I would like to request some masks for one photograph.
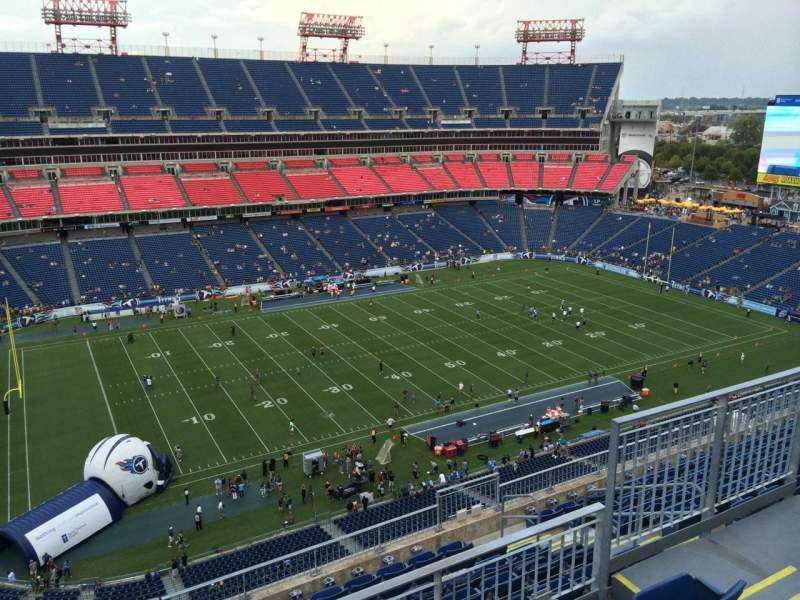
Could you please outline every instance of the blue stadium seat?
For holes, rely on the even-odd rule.
[[[147,57],[146,59],[163,105],[172,108],[178,116],[202,116],[206,114],[205,108],[211,105],[195,67],[194,59],[179,57]]]
[[[73,303],[65,270],[63,253],[59,243],[44,244],[12,247],[1,249],[4,255],[29,287],[45,305],[54,306],[69,305]]]
[[[154,283],[159,286],[162,293],[171,294],[216,286],[216,281],[211,273],[207,264],[190,233],[189,232],[148,235],[136,235],[136,241],[146,267]]]
[[[461,115],[465,102],[460,90],[453,66],[423,65],[415,65],[414,70],[432,106],[440,109],[445,116]]]
[[[328,131],[341,131],[364,130],[364,126],[359,119],[348,118],[344,119],[320,119],[324,129]]]
[[[230,59],[209,59],[199,58],[198,63],[217,106],[225,107],[231,116],[249,116],[258,114],[259,101],[241,65],[241,61]]]
[[[483,117],[495,115],[503,104],[500,79],[500,69],[496,66],[455,66],[459,74],[467,102],[467,106],[476,108]],[[476,127],[478,123],[476,118]]]
[[[174,133],[222,133],[218,121],[209,119],[174,119],[170,121],[170,127]]]
[[[42,126],[39,122],[27,121],[4,121],[0,123],[0,136],[7,137],[16,137],[39,136],[43,135],[43,130]]]
[[[121,134],[156,133],[166,133],[166,127],[164,121],[152,119],[146,120],[122,120],[112,119],[111,124],[112,132]]]
[[[545,67],[541,65],[511,65],[502,67],[507,97],[510,106],[516,108],[519,113],[532,114],[539,108],[544,106]],[[514,124],[512,119],[512,127],[519,126]]]
[[[348,116],[351,105],[329,70],[327,63],[313,62],[305,62],[301,63],[288,63],[296,78],[311,103],[312,107],[320,108],[326,116]]]
[[[285,272],[291,276],[304,277],[313,274],[323,274],[338,271],[335,267],[319,248],[319,244],[312,241],[301,226],[299,221],[288,219],[272,219],[267,221],[257,221],[251,222],[251,226],[258,236],[260,240]]]
[[[92,117],[92,108],[100,106],[95,89],[88,62],[94,60],[92,56],[83,54],[55,54],[36,54],[36,62],[45,105],[54,108],[58,116],[65,117]]]
[[[391,114],[391,104],[381,88],[375,80],[366,65],[351,63],[329,63],[332,69],[353,101],[355,107],[364,109],[368,115],[375,117]]]
[[[38,106],[34,82],[31,68],[30,55],[21,53],[0,53],[0,80],[4,83],[0,88],[0,116],[9,117],[29,117],[29,108]]]
[[[416,212],[398,215],[399,220],[437,251],[442,257],[467,255],[476,256],[481,254],[480,248],[444,221],[435,212]]]
[[[409,128],[399,119],[390,118],[382,119],[372,119],[368,118],[364,120],[367,126],[371,130],[404,130]]]
[[[106,105],[116,109],[116,114],[120,116],[151,116],[151,108],[158,106],[154,88],[147,76],[144,67],[142,57],[134,56],[118,56],[98,55],[95,59],[95,69]]]
[[[288,70],[288,63],[277,61],[266,61],[246,60],[244,64],[256,85],[267,108],[274,108],[280,116],[301,116],[305,114],[306,103],[290,74]]]
[[[513,247],[520,251],[525,250],[521,232],[521,227],[520,208],[514,202],[494,201],[480,201],[476,203],[476,209],[482,214],[489,224],[509,247]]]
[[[239,223],[227,223],[223,224],[195,227],[194,232],[198,240],[206,249],[211,259],[227,286],[236,285],[244,285],[264,282],[276,278],[280,273],[262,253],[256,242],[244,226]]]
[[[533,209],[525,209],[523,213],[525,221],[527,241],[529,250],[537,252],[541,252],[547,249],[550,241],[548,238],[552,223],[553,210],[548,209],[537,208]]]
[[[274,132],[275,128],[271,122],[264,119],[238,119],[227,119],[223,121],[226,131],[231,133]]]
[[[279,131],[321,131],[320,127],[317,121],[312,119],[279,119],[273,122],[278,130]]]
[[[452,205],[448,204],[437,207],[436,211],[448,222],[456,227],[484,250],[491,252],[502,252],[505,250],[500,243],[495,235],[488,229],[475,211],[475,209],[468,205]]]
[[[371,69],[383,87],[393,100],[397,107],[406,107],[409,115],[425,115],[428,105],[419,87],[414,79],[409,66],[405,65],[370,65]]]
[[[109,238],[103,239],[70,242],[69,247],[80,293],[85,302],[98,302],[138,297],[147,293],[147,287],[127,238]]]
[[[303,222],[306,228],[334,258],[342,268],[349,269],[362,270],[386,266],[386,260],[352,224],[346,217],[337,214],[323,216],[309,217],[304,218]]]
[[[425,262],[430,250],[421,243],[392,215],[368,217],[353,219],[353,223],[366,234],[367,238],[380,248],[397,264],[410,264],[416,262]]]

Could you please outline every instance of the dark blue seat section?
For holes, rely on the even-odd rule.
[[[0,600],[21,600],[27,597],[27,590],[16,588],[2,586],[4,587],[0,587]]]
[[[98,302],[124,299],[142,296],[148,292],[147,285],[142,275],[131,247],[128,238],[108,238],[102,239],[70,242],[69,248],[81,296],[85,302]]]
[[[695,242],[705,236],[712,234],[715,230],[709,227],[687,223],[680,223],[672,222],[672,226],[661,229],[650,237],[649,248],[646,238],[617,252],[616,259],[612,261],[636,268],[642,266],[646,250],[648,253],[648,272],[666,277],[671,243],[674,247],[676,253],[688,245]],[[673,225],[674,227],[674,243],[673,240]]]
[[[654,218],[643,216],[636,221],[629,227],[615,236],[606,244],[595,253],[595,256],[602,258],[608,258],[612,256],[616,256],[630,246],[640,241],[646,241],[649,229],[651,238],[663,230],[671,229],[674,221],[664,218]]]
[[[539,118],[512,117],[509,121],[511,128],[539,128],[543,127],[543,120]]]
[[[313,274],[333,273],[338,271],[320,248],[318,242],[313,241],[303,229],[299,221],[290,219],[273,219],[275,220],[251,222],[251,226],[260,240],[288,276],[303,277]]]
[[[468,107],[477,108],[481,116],[489,116],[496,115],[503,102],[501,91],[500,67],[495,66],[456,66],[464,91]],[[476,118],[476,127],[478,123]]]
[[[3,84],[0,88],[0,116],[13,117],[27,117],[29,113],[29,107],[36,107],[38,104],[31,67],[30,55],[22,53],[0,53],[0,80]]]
[[[577,106],[584,106],[587,101],[589,86],[594,68],[594,64],[586,65],[549,65],[548,105],[554,108],[554,112],[558,115],[575,114]]]
[[[539,65],[511,65],[502,67],[507,99],[510,106],[516,108],[519,113],[532,114],[539,108],[544,106],[545,66]],[[512,127],[514,126],[512,119]]]
[[[319,131],[321,130],[318,122],[313,119],[277,119],[274,123],[278,131]]]
[[[313,107],[322,109],[326,116],[348,116],[351,105],[328,68],[327,63],[311,62],[291,63],[289,65],[299,83]]]
[[[57,243],[44,244],[10,247],[2,249],[4,255],[27,285],[45,305],[55,306],[64,305],[71,305],[73,302],[69,287],[61,245]]]
[[[501,118],[497,118],[475,117],[473,120],[474,126],[477,128],[496,129],[506,128],[508,124],[506,120]]]
[[[95,89],[88,61],[95,59],[88,55],[66,54],[37,54],[35,58],[45,106],[53,107],[58,116],[65,117],[73,116],[80,117],[92,117],[92,107],[100,106]]]
[[[103,127],[59,127],[57,128],[50,126],[50,136],[62,136],[101,135],[107,134],[107,128]]]
[[[339,598],[347,594],[348,592],[342,588],[338,586],[334,586],[320,591],[313,594],[312,595],[310,600],[334,600]]]
[[[116,114],[120,116],[151,116],[151,109],[158,106],[155,89],[146,74],[142,57],[134,56],[114,56],[100,55],[95,58],[95,69],[103,97],[107,106],[116,108]]]
[[[410,264],[416,262],[425,262],[431,251],[423,244],[405,227],[392,215],[368,217],[354,219],[353,222],[366,236],[370,240],[392,259],[395,264]]]
[[[443,220],[435,212],[416,212],[398,215],[399,220],[407,227],[420,237],[443,257],[448,256],[460,256],[464,254],[472,256],[477,256],[481,254],[481,249],[459,232]]]
[[[300,91],[294,81],[288,69],[288,63],[277,61],[261,61],[250,60],[243,61],[261,95],[266,107],[275,109],[280,116],[301,116],[305,114],[306,103]]]
[[[43,130],[42,126],[39,122],[29,121],[5,121],[0,123],[0,136],[9,137],[18,137],[39,136],[43,135]]]
[[[302,220],[306,228],[336,260],[342,268],[359,270],[386,267],[386,260],[353,225],[346,217],[338,214],[322,216],[307,217]]]
[[[177,292],[201,289],[216,285],[216,281],[191,234],[187,232],[179,233],[152,235],[136,235],[136,241],[146,267],[154,283],[159,286],[163,294],[172,294]]]
[[[406,125],[410,129],[438,129],[440,128],[437,122],[431,121],[426,118],[405,118]]]
[[[345,583],[344,588],[348,593],[353,593],[365,589],[377,582],[376,576],[372,574],[364,574],[359,576],[358,576],[351,579]]]
[[[236,116],[244,115],[249,116],[258,114],[259,100],[242,67],[241,61],[232,59],[209,59],[199,58],[198,63],[217,106],[228,108],[229,115]]]
[[[206,114],[205,108],[211,105],[196,69],[194,59],[179,57],[152,57],[146,59],[163,105],[167,107],[172,107],[178,116],[202,116]]]
[[[111,128],[113,133],[122,134],[129,134],[166,133],[167,131],[164,121],[151,119],[147,120],[125,120],[111,119]]]
[[[166,590],[160,576],[148,573],[142,578],[113,585],[101,585],[96,588],[94,596],[96,600],[148,600],[152,598],[156,598],[166,594]]]
[[[474,208],[468,205],[442,205],[436,208],[436,212],[447,221],[468,237],[482,248],[494,252],[503,252],[504,248],[497,238],[485,225],[476,212]]]
[[[596,70],[589,96],[584,104],[593,106],[598,116],[594,116],[584,119],[584,126],[590,126],[599,124],[608,104],[609,100],[612,96],[613,89],[619,77],[621,67],[620,63],[597,63]]]
[[[227,286],[258,283],[273,280],[279,275],[279,271],[270,262],[260,249],[248,230],[241,223],[227,223],[218,225],[200,226],[193,229],[197,239],[206,249],[211,259]]]
[[[15,308],[19,308],[33,305],[33,303],[23,289],[19,285],[14,277],[0,264],[0,300],[7,299],[10,306]],[[1,311],[3,306],[0,306]]]
[[[453,66],[425,65],[415,65],[414,70],[432,106],[440,109],[444,115],[450,116],[463,114],[462,110],[465,106],[465,100],[460,89]]]
[[[401,119],[390,118],[386,119],[374,119],[366,118],[364,120],[367,126],[371,130],[404,130],[408,128]]]
[[[364,130],[366,129],[360,119],[346,118],[344,119],[322,119],[321,122],[325,130],[330,131],[341,131]]]
[[[505,243],[508,247],[513,247],[520,251],[525,250],[521,230],[521,223],[520,208],[514,202],[498,201],[480,201],[475,204],[477,211],[482,214],[489,224]]]
[[[556,251],[562,251],[573,243],[579,236],[583,234],[602,213],[602,209],[591,207],[576,207],[562,206],[558,208],[558,216],[554,233],[554,238],[551,242],[551,250]]]
[[[349,552],[339,544],[330,544],[315,552],[300,552],[305,549],[310,548],[331,540],[330,536],[318,526],[311,526],[231,552],[203,561],[191,564],[181,570],[181,577],[185,586],[190,587],[235,571],[244,569],[298,552],[297,556],[279,561],[268,567],[251,570],[242,578],[228,580],[223,590],[207,588],[191,593],[191,599],[221,598],[234,596],[242,592],[242,583],[251,590],[295,574],[304,572],[316,564],[320,565],[345,557]]]
[[[80,596],[80,589],[51,589],[45,589],[42,596],[41,595],[42,600],[77,600]]]
[[[391,103],[370,72],[368,67],[362,64],[346,63],[330,63],[330,67],[338,78],[357,108],[362,108],[371,116],[391,115]]]
[[[609,241],[613,236],[618,234],[621,230],[640,218],[636,215],[612,213],[610,212],[603,215],[594,227],[586,233],[586,235],[577,242],[571,250],[578,252],[593,253],[597,247],[602,245]]]
[[[750,247],[771,232],[763,228],[739,225],[734,225],[726,229],[719,230],[704,238],[696,244],[673,255],[671,279],[678,282],[688,282],[702,272],[712,267],[723,260]]]
[[[633,600],[671,600],[675,598],[681,598],[681,600],[736,600],[744,590],[747,585],[746,580],[738,580],[727,590],[721,591],[703,580],[686,573],[673,576],[634,594]]]
[[[275,128],[271,122],[263,119],[227,119],[223,122],[226,130],[231,133],[264,132],[274,132]]]
[[[551,228],[553,211],[549,209],[525,209],[523,212],[525,222],[528,247],[531,251],[540,252],[546,250],[549,243],[548,237]]]
[[[786,272],[780,275],[761,287],[756,288],[747,294],[747,297],[753,300],[771,305],[782,306],[792,310],[796,310],[800,308],[800,265],[794,265]]]
[[[221,133],[221,129],[217,121],[208,119],[174,119],[169,122],[173,133]]]
[[[398,107],[406,107],[408,110],[407,114],[425,116],[428,105],[421,91],[414,78],[410,67],[406,65],[371,65],[370,68],[383,87]]]
[[[544,126],[549,129],[570,128],[578,128],[580,125],[579,119],[577,118],[552,117],[543,121]]]

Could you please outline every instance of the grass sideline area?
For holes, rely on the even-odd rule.
[[[473,387],[482,405],[504,399],[508,387],[531,393],[586,379],[587,370],[604,371],[623,379],[646,364],[651,395],[641,406],[662,404],[800,364],[800,329],[764,316],[675,291],[663,294],[650,284],[582,266],[557,262],[513,261],[435,272],[436,285],[428,285],[429,272],[411,275],[416,292],[378,297],[370,307],[367,291],[355,300],[262,314],[223,300],[216,315],[209,312],[210,302],[199,303],[188,320],[129,318],[118,331],[106,332],[68,321],[25,330],[18,336],[26,391],[23,402],[12,402],[12,415],[0,429],[0,451],[5,454],[6,492],[0,498],[2,521],[20,514],[80,480],[87,451],[101,438],[115,432],[135,434],[165,452],[180,443],[185,455],[170,490],[128,510],[121,523],[69,553],[74,580],[109,577],[166,566],[176,552],[167,548],[164,518],[186,533],[190,558],[277,532],[286,516],[276,510],[277,496],[256,499],[263,457],[276,457],[286,492],[294,498],[296,524],[345,508],[343,502],[330,503],[323,493],[323,480],[308,481],[301,473],[301,452],[313,448],[341,449],[346,443],[361,442],[372,460],[387,436],[385,422],[401,401],[399,426],[433,417],[435,395],[454,396],[460,408],[471,406],[467,395],[456,392],[459,382]],[[191,513],[198,500],[212,498],[214,478],[237,473],[246,468],[253,488],[245,505],[226,498],[229,514],[221,520],[207,508],[205,529],[195,534]],[[426,466],[432,457],[421,442],[412,438],[407,446],[395,445],[390,466],[400,486],[411,479],[411,462]],[[550,319],[563,297],[576,314],[584,306],[588,324],[576,330],[575,320]],[[605,428],[614,413],[584,418],[567,430],[570,439],[593,427]],[[472,470],[481,467],[475,455],[517,454],[515,442],[492,452],[486,444],[471,448],[467,456]],[[710,363],[705,374],[686,363],[701,351]],[[317,501],[301,504],[299,491],[302,483],[313,486]],[[289,470],[280,467],[280,454],[288,447],[293,453]],[[128,521],[137,527],[126,539],[114,532]],[[0,376],[10,381],[10,357],[0,361]],[[147,393],[139,382],[144,374],[154,377],[155,387]],[[326,477],[336,486],[340,478],[334,464]],[[184,507],[183,488],[190,490],[191,507]],[[528,316],[529,305],[538,308],[538,321]],[[0,557],[0,569],[10,560],[8,549]],[[127,331],[135,331],[135,342],[126,345]],[[375,427],[380,433],[373,446],[369,433]],[[404,389],[417,400],[402,402]],[[261,372],[261,386],[254,382],[255,369]]]

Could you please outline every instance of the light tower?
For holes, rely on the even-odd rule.
[[[302,12],[298,28],[298,35],[301,39],[301,43],[299,61],[308,61],[308,38],[340,39],[339,55],[335,58],[340,62],[348,62],[348,41],[361,39],[365,33],[362,16],[340,15]]]
[[[127,0],[43,0],[42,15],[45,24],[55,26],[56,52],[64,52],[67,46],[62,37],[62,26],[66,25],[78,27],[97,27],[109,29],[109,38],[106,46],[103,40],[74,38],[72,50],[76,52],[81,49],[87,49],[101,53],[105,51],[115,55],[119,53],[117,37],[117,27],[125,28],[131,21],[131,16],[127,9]]]
[[[515,35],[516,41],[522,45],[519,64],[538,63],[575,63],[576,47],[577,42],[583,40],[585,34],[584,19],[535,20],[518,20]],[[560,42],[570,42],[570,52],[563,51],[551,52],[535,52],[529,55],[528,50],[528,43],[557,43]]]

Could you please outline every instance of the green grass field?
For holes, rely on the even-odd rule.
[[[261,459],[293,449],[291,469],[282,473],[286,490],[294,496],[298,523],[343,507],[324,500],[319,480],[315,506],[300,504],[300,452],[317,447],[340,448],[348,442],[362,441],[372,457],[386,435],[384,423],[405,388],[417,398],[401,405],[400,425],[432,417],[437,391],[466,405],[468,398],[456,394],[457,383],[471,384],[483,404],[502,399],[508,386],[535,392],[585,379],[586,370],[604,370],[621,378],[648,364],[651,395],[644,406],[671,401],[799,364],[800,328],[789,328],[778,320],[755,314],[748,318],[736,308],[676,292],[662,295],[645,283],[575,265],[524,261],[474,267],[474,281],[467,270],[437,272],[437,284],[411,293],[379,297],[370,309],[366,296],[354,301],[262,314],[222,302],[216,316],[197,306],[191,320],[158,322],[132,319],[113,333],[72,332],[73,323],[38,326],[19,335],[26,394],[0,429],[0,454],[7,460],[0,504],[2,519],[12,518],[80,480],[87,451],[103,437],[116,432],[135,434],[165,451],[180,443],[185,454],[170,490],[129,510],[121,523],[72,552],[75,578],[120,575],[164,564],[174,556],[166,548],[167,525],[186,529],[192,556],[279,530],[284,516],[275,510],[276,499],[248,498],[230,506],[228,518],[218,522],[213,514],[213,478],[247,469],[251,480],[259,479]],[[422,443],[412,440],[409,446],[393,449],[392,466],[400,483],[410,479],[410,462],[431,460]],[[573,323],[549,319],[561,299],[587,310],[588,326],[577,331]],[[208,525],[202,533],[191,531],[191,510],[183,506],[183,487],[192,493],[192,503],[207,502]],[[701,351],[711,360],[707,374],[689,370],[686,360]],[[594,425],[605,427],[608,415],[596,415],[569,429],[570,438]],[[146,394],[139,380],[146,373],[155,379],[155,388]],[[10,360],[1,360],[0,377],[10,381]],[[378,445],[372,448],[368,434],[373,427],[381,431]],[[522,306],[538,308],[540,320],[530,320]],[[126,345],[127,328],[136,327],[136,342]],[[325,346],[325,356],[312,358],[310,348]],[[262,373],[262,385],[253,383],[256,368]],[[673,396],[672,382],[680,382],[680,395]],[[289,418],[298,426],[294,434],[289,432]],[[334,483],[338,476],[334,467],[328,474]],[[10,558],[0,554],[0,568]]]

